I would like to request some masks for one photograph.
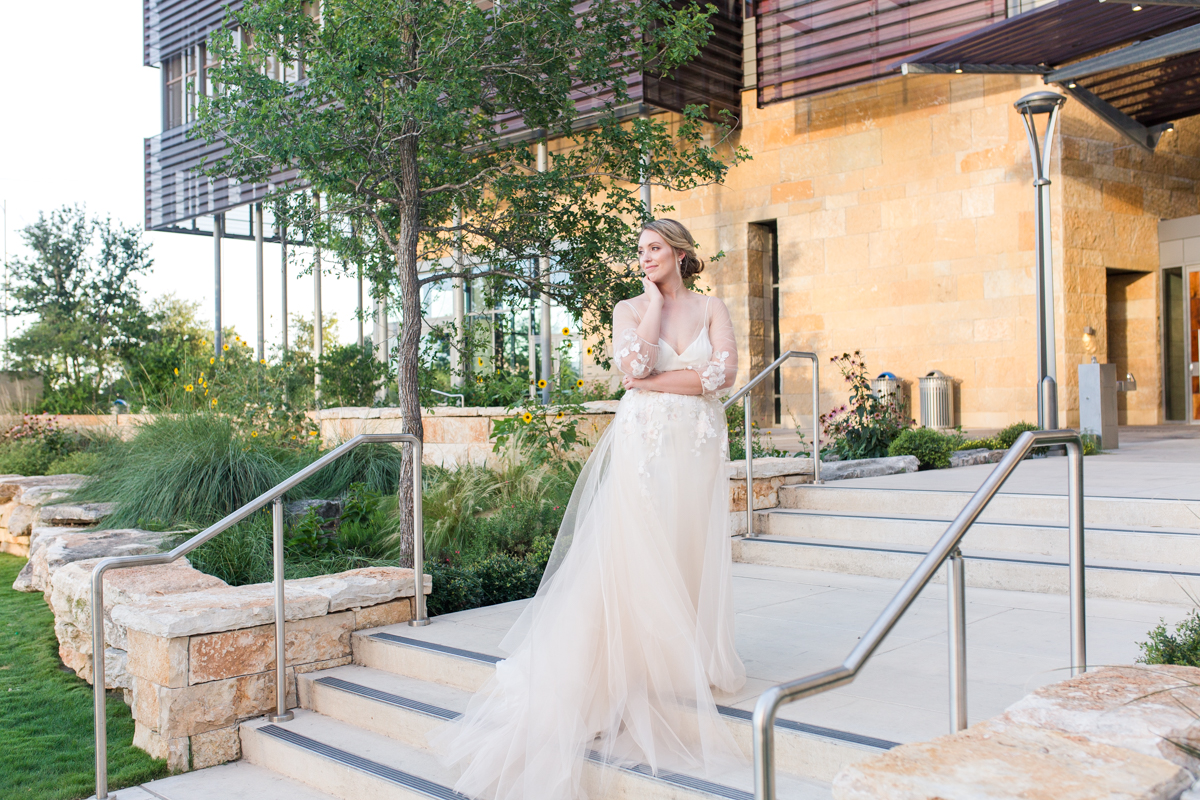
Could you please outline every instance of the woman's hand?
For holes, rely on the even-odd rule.
[[[663,297],[657,284],[647,277],[643,277],[642,281],[644,292],[651,303],[657,302],[662,303]]]
[[[641,379],[637,379],[629,375],[622,375],[622,384],[625,390],[627,391],[631,389],[638,388],[638,386],[642,381]]]

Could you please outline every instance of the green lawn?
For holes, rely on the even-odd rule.
[[[53,615],[41,595],[15,592],[10,587],[26,560],[0,553],[0,800],[74,800],[94,795],[93,698],[91,687],[63,666],[57,655],[57,642],[53,630]],[[108,699],[108,756],[110,789],[136,784],[166,775],[165,761],[155,760],[131,745],[134,727],[130,711],[117,693]]]

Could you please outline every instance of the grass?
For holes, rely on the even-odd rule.
[[[115,443],[99,451],[94,480],[78,493],[78,499],[116,502],[116,510],[103,523],[108,528],[147,527],[163,530],[202,526],[224,517],[323,455],[314,448],[285,448],[250,440],[238,433],[229,417],[215,414],[193,413],[160,416],[143,426],[131,441]],[[401,450],[388,445],[363,445],[308,480],[288,498],[333,498],[346,492],[352,483],[361,482],[373,490],[386,493],[394,492],[400,475]]]
[[[0,552],[0,698],[0,796],[7,800],[74,800],[94,794],[92,687],[64,667],[57,656],[57,643],[53,630],[53,615],[40,594],[15,592],[10,587],[25,560]],[[110,695],[108,702],[108,748],[110,789],[134,785],[167,775],[166,764],[132,747],[134,725],[129,709],[119,696]]]

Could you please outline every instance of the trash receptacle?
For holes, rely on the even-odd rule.
[[[871,381],[872,393],[882,402],[900,403],[902,399],[900,395],[901,387],[901,380],[891,372],[884,372]]]
[[[953,428],[953,380],[939,370],[934,370],[919,379],[919,386],[921,405],[921,425],[928,428],[941,429]]]
[[[1116,368],[1115,364],[1099,364],[1094,358],[1092,363],[1078,365],[1080,421],[1079,429],[1081,433],[1091,434],[1099,437],[1101,448],[1107,450],[1119,448],[1117,419],[1118,415]]]

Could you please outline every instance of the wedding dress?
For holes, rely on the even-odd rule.
[[[686,345],[678,352],[665,337],[653,343],[638,338],[639,311],[636,300],[619,303],[614,312],[614,360],[621,372],[638,377],[685,368],[699,373],[703,395],[690,396],[630,389],[577,480],[541,586],[501,645],[510,655],[470,702],[465,714],[432,737],[448,762],[464,765],[455,790],[470,797],[500,800],[571,800],[588,796],[581,782],[585,758],[708,774],[745,763],[744,758],[718,713],[710,686],[730,693],[743,685],[746,672],[735,650],[726,476],[727,431],[718,393],[732,384],[737,362],[731,321],[723,302],[703,298],[703,314],[662,321],[661,332]]]

